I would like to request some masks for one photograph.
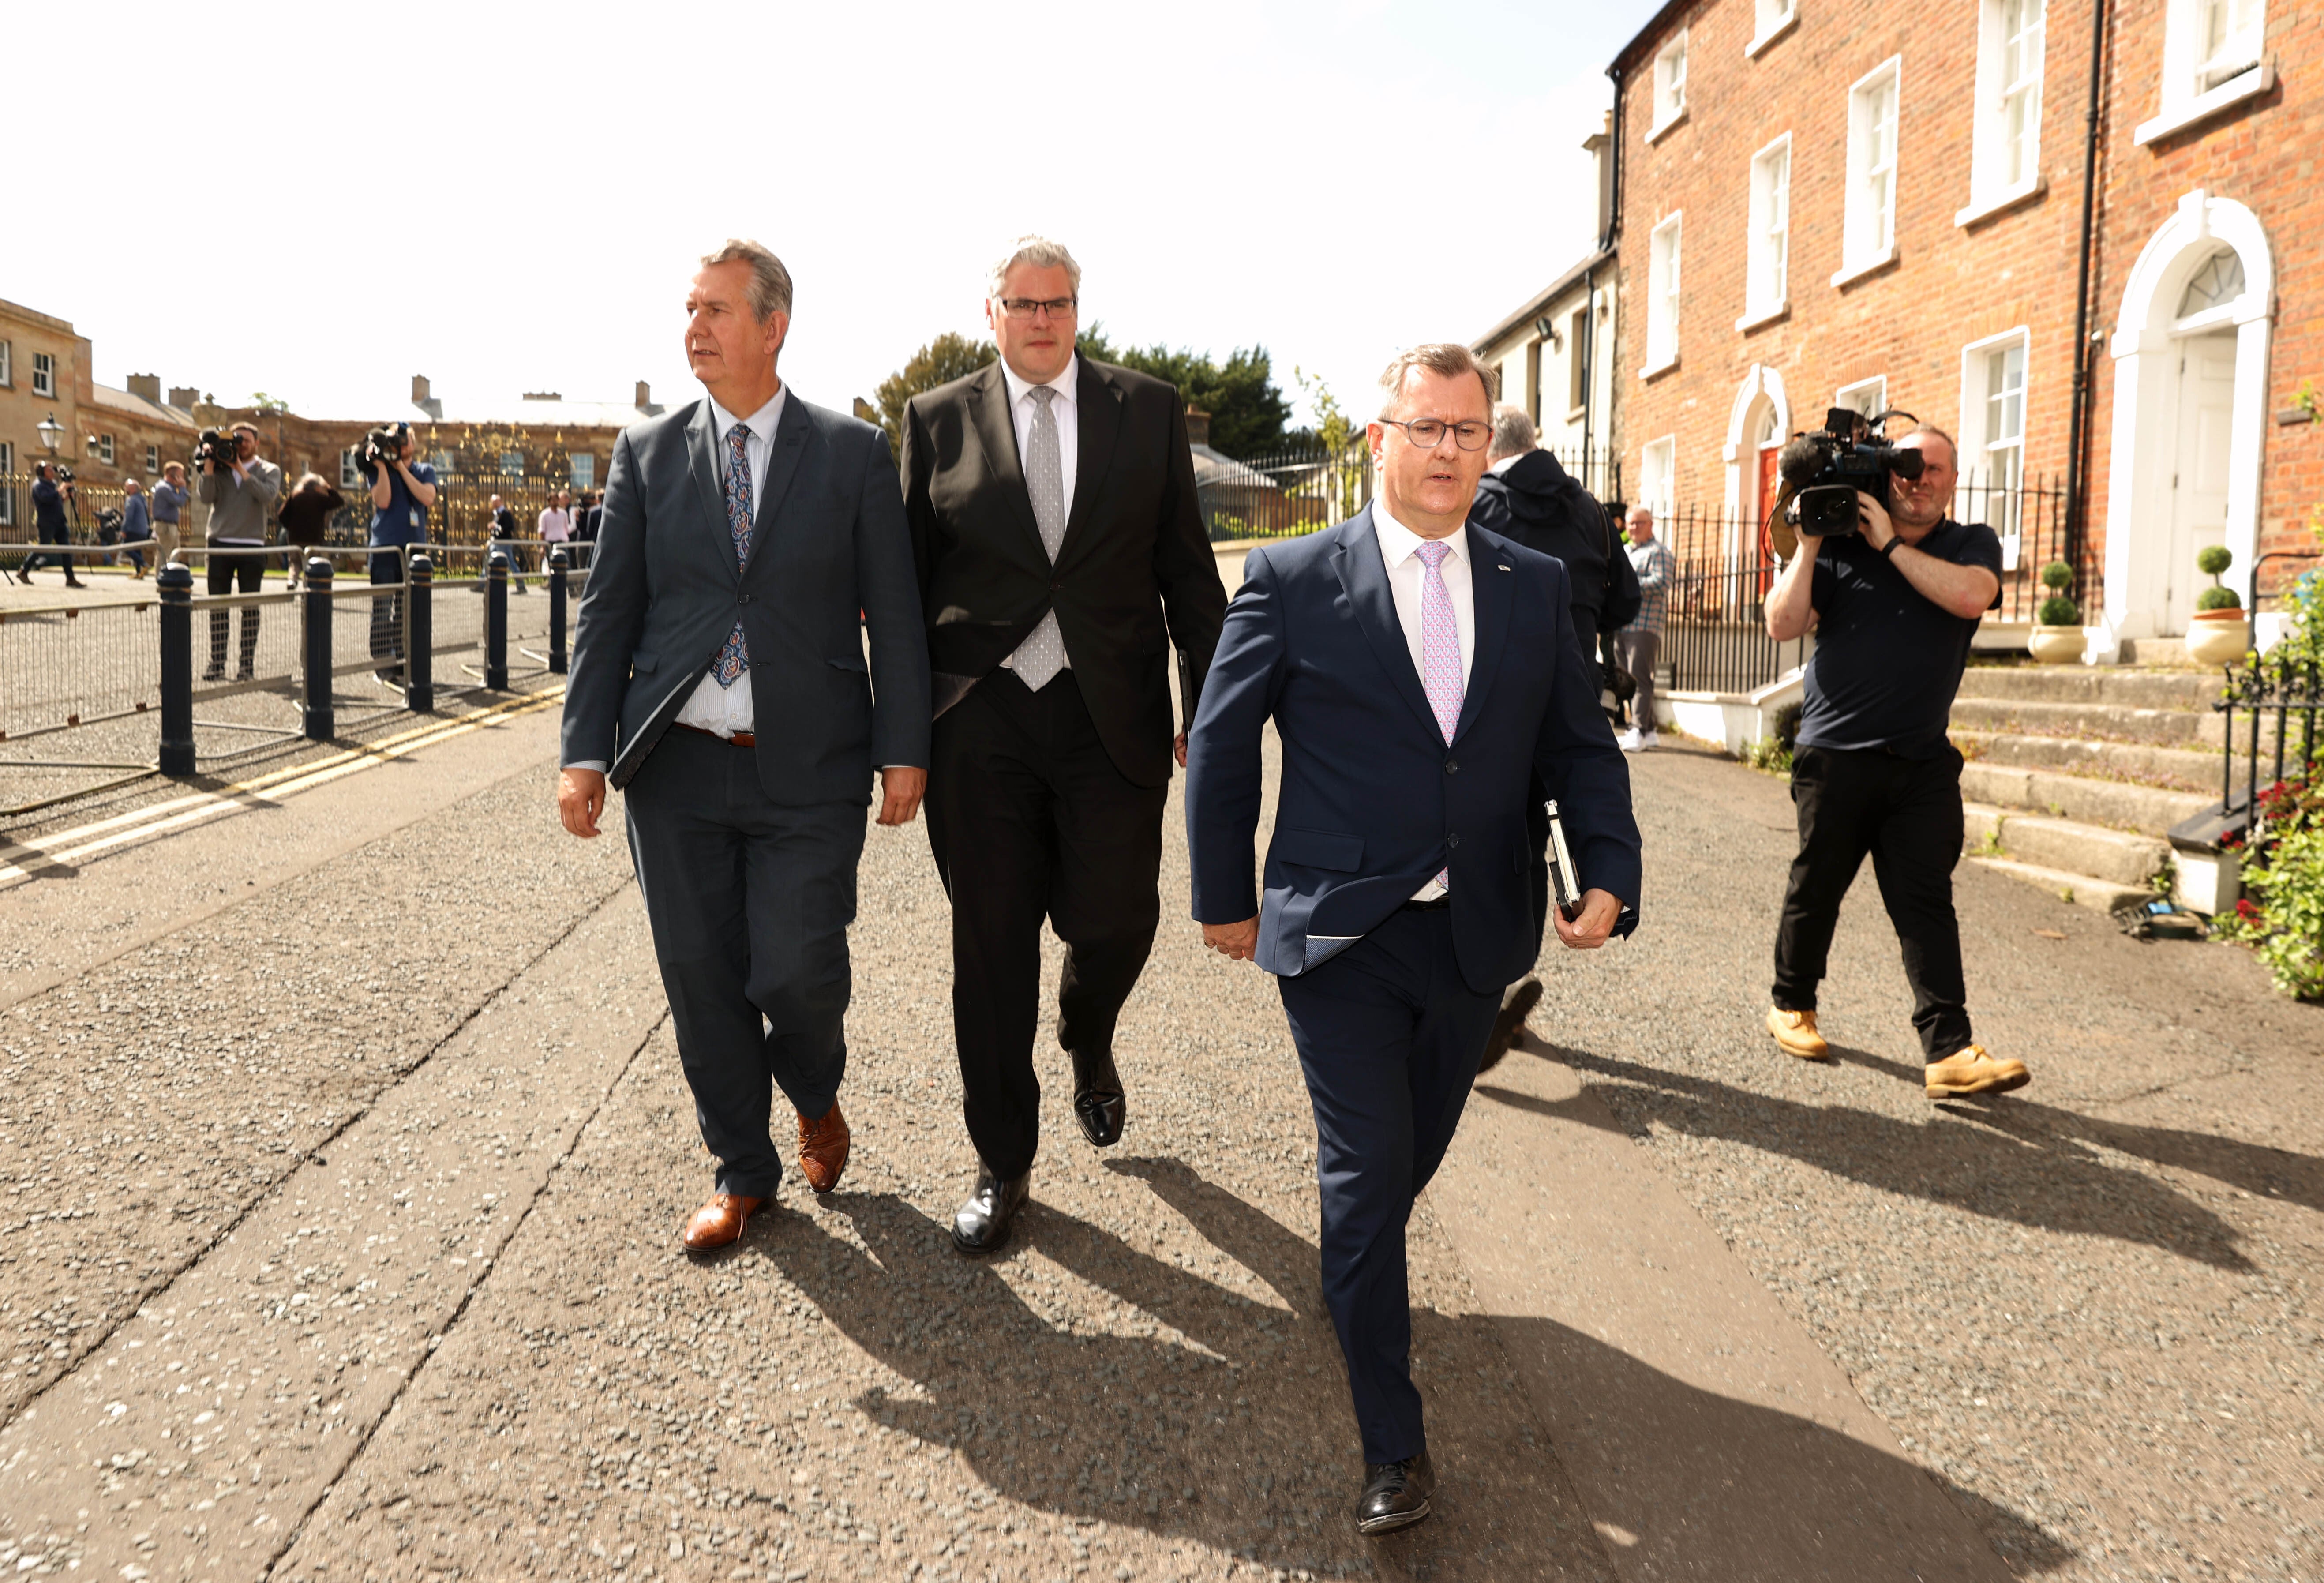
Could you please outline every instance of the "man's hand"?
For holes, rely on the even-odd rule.
[[[1889,513],[1878,500],[1863,491],[1858,491],[1858,514],[1863,537],[1874,551],[1883,551],[1890,541],[1896,536]]]
[[[578,838],[593,838],[601,834],[597,820],[605,805],[606,780],[604,772],[583,768],[561,769],[558,785],[558,813],[565,828]]]
[[[898,826],[908,823],[915,818],[925,794],[928,772],[923,767],[890,766],[881,768],[882,805],[877,822],[883,826]]]
[[[1174,748],[1176,765],[1183,770],[1186,766],[1188,734],[1183,731],[1175,737]]]
[[[1255,915],[1242,921],[1221,925],[1206,924],[1202,925],[1204,942],[1206,948],[1218,951],[1231,960],[1250,960],[1254,958],[1259,919]]]
[[[1620,912],[1620,901],[1609,892],[1593,888],[1584,892],[1580,915],[1570,922],[1560,913],[1553,912],[1552,921],[1561,941],[1571,949],[1595,949],[1606,942]]]

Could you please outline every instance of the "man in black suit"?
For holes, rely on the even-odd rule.
[[[1067,949],[1059,991],[1059,1037],[1075,1072],[1075,1117],[1091,1143],[1106,1147],[1120,1137],[1127,1105],[1112,1048],[1117,1018],[1148,955],[1157,921],[1161,823],[1173,758],[1185,762],[1168,694],[1170,647],[1179,650],[1183,712],[1190,718],[1223,617],[1225,597],[1199,512],[1182,401],[1169,384],[1074,355],[1079,267],[1061,245],[1027,236],[991,274],[986,310],[1000,361],[912,400],[904,412],[903,469],[936,708],[928,800],[930,845],[953,905],[955,1032],[967,1125],[982,1168],[952,1228],[955,1245],[969,1254],[997,1250],[1026,1199],[1038,1143],[1039,1087],[1031,1056],[1039,1002],[1040,928],[1047,916]]]
[[[608,784],[626,789],[629,839],[703,1139],[718,1162],[715,1190],[681,1235],[689,1252],[726,1246],[775,1193],[783,1166],[769,1125],[776,1086],[798,1113],[800,1172],[816,1193],[832,1191],[846,1162],[850,1134],[837,1101],[851,980],[847,948],[872,768],[881,773],[881,824],[908,823],[925,792],[930,705],[922,624],[896,468],[880,430],[797,398],[776,375],[793,294],[788,272],[758,243],[733,242],[705,259],[687,298],[687,353],[708,398],[625,430],[612,453],[596,559],[578,612],[564,718],[559,816],[573,834],[595,838]]]

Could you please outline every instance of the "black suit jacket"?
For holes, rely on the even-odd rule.
[[[1565,472],[1549,450],[1538,449],[1525,454],[1501,475],[1488,474],[1480,484],[1467,523],[1502,535],[1564,564],[1571,588],[1571,610],[1583,657],[1596,663],[1599,636],[1635,619],[1641,599],[1635,571],[1619,547],[1619,535],[1601,505]]]
[[[1017,448],[1005,380],[998,363],[912,399],[904,412],[902,472],[937,708],[947,707],[1011,653],[1054,606],[1071,667],[1111,760],[1136,785],[1158,786],[1170,776],[1174,732],[1167,670],[1172,644],[1180,652],[1184,712],[1190,720],[1222,624],[1226,599],[1199,509],[1182,403],[1171,384],[1084,357],[1076,365],[1077,467],[1066,531],[1054,568],[1040,539]]]

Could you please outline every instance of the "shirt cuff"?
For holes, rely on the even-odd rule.
[[[608,761],[577,761],[560,766],[565,769],[578,769],[594,771],[602,774],[608,770]]]

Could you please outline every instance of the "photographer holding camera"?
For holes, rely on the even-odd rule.
[[[44,545],[67,545],[70,538],[67,517],[68,505],[74,501],[74,484],[70,471],[47,460],[35,463],[34,482],[31,491],[38,542]],[[83,589],[88,586],[78,579],[72,557],[68,554],[34,554],[24,556],[15,570],[20,581],[30,586],[30,574],[38,565],[53,564],[62,567],[66,587]]]
[[[246,551],[263,548],[268,535],[267,523],[283,487],[281,468],[259,458],[259,434],[255,425],[242,421],[225,432],[208,430],[201,435],[196,452],[198,498],[212,507],[205,541],[212,550]],[[212,555],[207,559],[208,589],[212,597],[233,594],[237,581],[244,595],[260,592],[266,556],[246,554]],[[253,680],[261,611],[254,606],[243,608],[236,680]],[[202,680],[214,681],[224,679],[228,617],[224,610],[210,611],[211,658]]]
[[[1801,505],[1797,547],[1766,599],[1766,629],[1779,644],[1816,631],[1791,780],[1800,838],[1780,918],[1769,1031],[1782,1051],[1805,1060],[1830,1055],[1816,1025],[1816,999],[1840,903],[1868,853],[1901,944],[1931,1098],[2015,1089],[2030,1079],[2022,1061],[1996,1059],[1972,1040],[1950,876],[1962,850],[1961,756],[1946,737],[1947,719],[1981,615],[1998,602],[2001,547],[1989,526],[1955,523],[1946,515],[1958,477],[1956,445],[1944,431],[1922,424],[1893,448],[1870,440],[1855,415],[1835,408],[1825,432],[1787,445],[1783,472]],[[1884,481],[1887,503],[1858,485]]]
[[[413,459],[416,442],[410,424],[398,422],[370,430],[359,467],[369,486],[374,513],[368,534],[370,581],[375,586],[404,584],[407,548],[428,543],[428,513],[438,498],[437,477],[432,466]],[[403,641],[403,602],[400,592],[374,598],[369,645],[379,680],[394,685],[402,682]]]

